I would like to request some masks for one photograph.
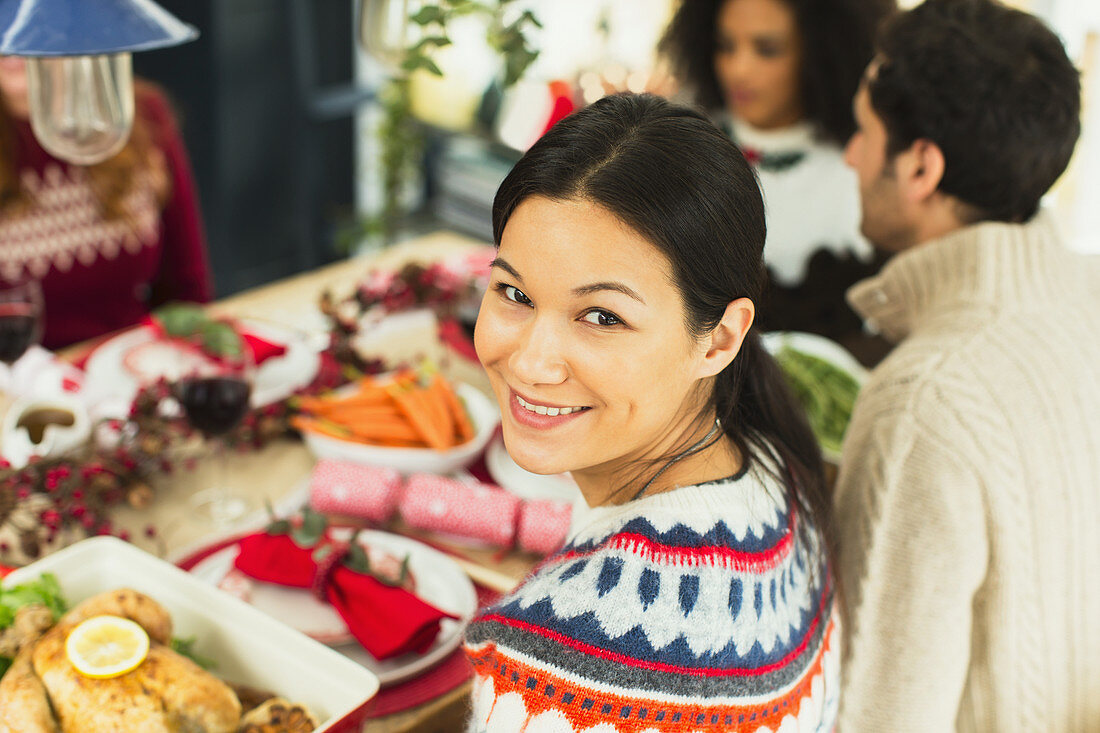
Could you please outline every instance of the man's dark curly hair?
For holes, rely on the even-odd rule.
[[[782,0],[794,13],[802,44],[801,93],[804,116],[816,125],[821,136],[840,145],[844,145],[855,129],[850,105],[865,68],[872,58],[874,34],[883,21],[896,10],[895,0]],[[682,0],[660,43],[659,50],[670,62],[674,73],[691,87],[696,95],[696,102],[709,111],[723,109],[724,97],[715,74],[714,61],[717,48],[717,15],[727,0]]]
[[[891,157],[919,139],[931,140],[942,150],[946,165],[939,188],[974,211],[966,213],[969,220],[1026,221],[1036,212],[1041,198],[1066,168],[1080,132],[1080,78],[1058,37],[1036,17],[989,0],[927,0],[923,4],[894,18],[883,30],[877,49],[879,66],[867,83],[871,106],[884,123],[888,135],[887,152]]]

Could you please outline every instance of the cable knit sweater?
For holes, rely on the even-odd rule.
[[[467,630],[466,650],[476,670],[471,731],[494,733],[566,733],[572,731],[830,731],[835,719],[838,678],[835,622],[827,573],[816,532],[787,505],[781,485],[756,465],[729,479],[681,488],[619,506],[594,508],[563,550],[546,561],[515,592],[481,614]]]
[[[1100,731],[1100,633],[1100,531],[1100,282],[1097,264],[1064,249],[1049,214],[1041,213],[1028,224],[981,223],[896,255],[879,276],[854,287],[848,297],[869,323],[900,345],[872,375],[859,398],[846,439],[836,493],[841,588],[850,615],[840,731]]]

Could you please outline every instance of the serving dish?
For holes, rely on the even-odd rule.
[[[2,581],[5,588],[38,578],[42,573],[54,573],[70,606],[98,593],[122,587],[130,587],[155,599],[172,615],[174,637],[195,637],[194,651],[217,662],[215,673],[225,680],[272,692],[309,707],[319,721],[317,733],[351,733],[359,731],[371,701],[379,689],[379,680],[373,673],[342,655],[176,567],[115,538],[103,536],[81,541],[11,573]]]
[[[316,457],[346,461],[367,465],[390,467],[405,473],[420,472],[445,474],[467,466],[480,454],[492,437],[500,420],[497,404],[475,387],[462,383],[455,383],[455,391],[464,404],[474,427],[475,436],[467,442],[447,450],[437,450],[428,448],[376,446],[309,432],[303,432],[304,443]]]

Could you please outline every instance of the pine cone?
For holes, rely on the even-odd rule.
[[[157,435],[147,434],[140,439],[139,446],[142,451],[148,455],[160,455],[165,446],[164,440]]]
[[[154,493],[151,487],[143,483],[137,483],[128,489],[127,498],[128,503],[135,509],[142,509],[147,507],[152,501],[154,497]]]
[[[282,698],[272,698],[244,716],[238,729],[239,733],[310,733],[316,728],[317,723],[304,705],[292,704]]]

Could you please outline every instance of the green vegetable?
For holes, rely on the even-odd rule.
[[[16,611],[26,605],[38,603],[46,606],[53,614],[55,621],[67,610],[67,604],[62,595],[61,589],[56,577],[50,573],[44,573],[39,579],[6,589],[0,589],[0,628],[4,628],[10,625],[14,620]]]
[[[196,637],[186,637],[188,638],[172,637],[170,646],[176,652],[190,659],[203,669],[210,670],[216,668],[216,662],[212,659],[203,656],[196,652],[193,648],[196,642]]]
[[[776,359],[783,371],[788,383],[806,411],[809,422],[823,449],[836,453],[840,451],[842,443],[860,387],[859,383],[852,375],[821,358],[800,351],[784,345],[776,355]]]
[[[167,335],[180,338],[190,336],[198,333],[204,324],[209,320],[204,311],[200,306],[184,303],[170,303],[155,310],[153,314],[160,323]]]
[[[0,629],[8,628],[14,621],[16,613],[23,606],[35,604],[45,605],[51,612],[55,621],[67,610],[67,604],[62,595],[56,576],[45,572],[39,579],[6,589],[0,588]],[[13,662],[10,658],[0,656],[0,678],[4,675]]]

